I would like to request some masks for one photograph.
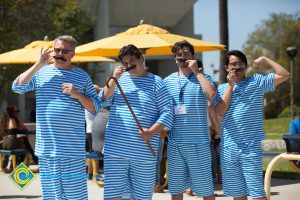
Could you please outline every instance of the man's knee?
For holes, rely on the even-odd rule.
[[[122,197],[115,197],[117,198],[113,198],[105,199],[106,200],[122,200]]]
[[[215,200],[215,195],[213,194],[209,196],[205,196],[204,195],[203,200]]]
[[[181,194],[177,194],[173,195],[172,193],[172,200],[183,200],[183,193],[179,193]]]
[[[239,197],[235,197],[232,199],[237,200],[247,200],[247,196],[245,195]]]

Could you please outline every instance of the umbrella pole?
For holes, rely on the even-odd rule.
[[[141,132],[144,132],[134,112],[131,107],[129,102],[122,89],[119,83],[118,84],[118,80],[114,77],[109,77],[106,82],[106,85],[109,89],[109,85],[108,84],[111,79],[113,79],[115,82],[120,91],[122,96],[125,101],[125,102],[129,109],[138,127]],[[151,151],[151,153],[154,155],[152,156],[156,156],[153,148],[152,147],[151,143],[148,141],[146,142]]]

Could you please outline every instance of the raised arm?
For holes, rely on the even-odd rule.
[[[290,73],[283,67],[279,64],[269,58],[263,56],[261,57],[260,57],[255,60],[254,59],[253,67],[256,68],[262,65],[266,64],[270,66],[274,71],[275,72],[274,85],[276,86],[289,79],[290,75]]]
[[[199,72],[196,60],[188,60],[186,61],[190,64],[188,66],[192,71],[197,78],[202,87],[203,91],[205,94],[207,98],[211,99],[215,98],[216,94],[216,89],[213,84],[209,82],[202,72]]]
[[[108,84],[109,86],[110,87],[105,86],[104,89],[103,99],[104,101],[111,97],[114,93],[116,85],[115,81],[114,80],[110,80]],[[114,70],[113,78],[114,76],[117,79],[119,79],[124,71],[124,69],[120,66],[118,67]]]
[[[216,111],[218,116],[222,118],[227,111],[230,104],[231,99],[234,86],[235,82],[236,82],[235,77],[235,73],[234,71],[230,71],[227,76],[228,82],[228,86],[224,94],[218,103],[215,108]]]
[[[203,73],[198,73],[196,74],[195,74],[199,82],[200,83],[207,98],[211,99],[215,98],[216,94],[216,89],[213,84],[208,81],[205,77]]]
[[[49,50],[49,48],[47,48],[44,52],[42,47],[41,52],[38,61],[31,67],[20,75],[18,81],[17,80],[16,84],[25,84],[31,81],[36,72],[44,66],[49,63],[52,58],[50,55],[53,50]]]

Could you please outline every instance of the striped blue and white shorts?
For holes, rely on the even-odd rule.
[[[119,157],[105,156],[104,161],[104,172],[105,176],[104,193],[104,199],[109,199],[113,198],[122,197],[122,199],[129,199],[134,198],[137,200],[148,200],[152,199],[153,190],[155,182],[156,165],[156,161],[136,161],[120,158]]]
[[[84,200],[88,199],[87,188],[87,180],[85,162],[85,158],[71,158],[39,157],[39,168],[41,180],[42,190],[44,200],[52,200],[57,199],[61,200],[82,199]]]
[[[168,164],[169,190],[172,195],[183,193],[187,188],[191,188],[197,195],[206,196],[213,195],[214,190],[213,186],[213,182],[211,168],[211,158],[210,145],[209,143],[199,144],[193,144],[181,145],[170,142],[168,144]]]
[[[263,185],[262,159],[262,149],[260,141],[250,141],[247,143],[236,144],[231,142],[230,143],[222,144],[221,151],[221,161],[222,179],[224,194],[233,197],[237,197],[245,195],[249,195],[253,198],[260,198],[266,196]]]

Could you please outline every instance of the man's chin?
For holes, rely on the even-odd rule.
[[[55,60],[54,65],[57,67],[63,67],[66,62],[59,60]]]
[[[184,68],[182,69],[188,68],[188,66],[184,65],[179,65],[180,68]]]
[[[131,75],[135,75],[135,70],[130,70],[128,71],[127,72]]]
[[[239,77],[237,77],[236,80],[236,82],[240,82],[244,80],[246,78],[243,76]]]

